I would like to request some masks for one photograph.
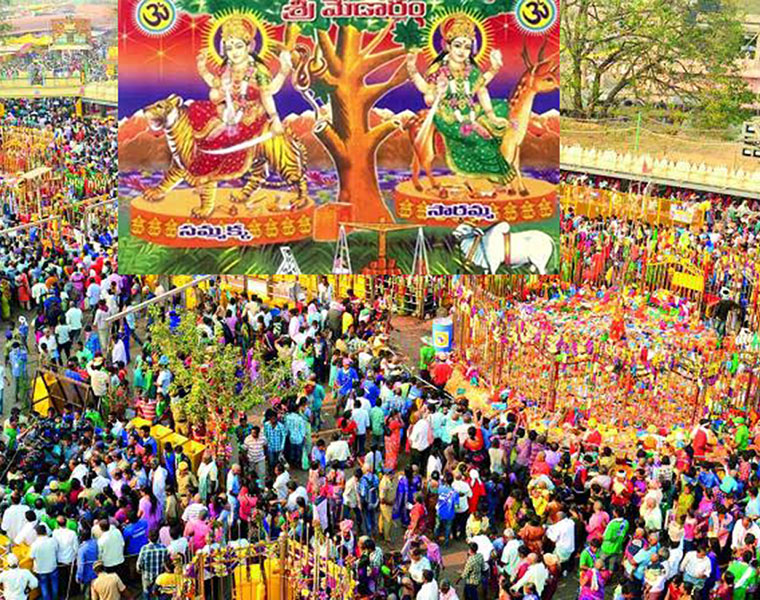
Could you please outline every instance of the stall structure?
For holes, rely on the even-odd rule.
[[[317,598],[323,600],[349,599],[356,597],[356,581],[353,567],[338,564],[338,547],[332,539],[317,531],[309,543],[303,534],[290,536],[284,532],[277,540],[268,540],[261,535],[259,540],[242,545],[230,544],[206,553],[197,553],[187,566],[177,562],[175,574],[160,576],[157,585],[175,600],[209,600],[228,596],[240,600],[295,600],[301,598]],[[263,532],[256,531],[250,536],[254,539]],[[258,528],[254,522],[251,529]]]
[[[535,418],[578,411],[598,419],[631,426],[648,421],[686,427],[704,415],[750,410],[758,405],[758,336],[737,349],[734,335],[721,340],[701,319],[695,303],[665,290],[649,293],[630,287],[601,292],[564,287],[558,282],[505,281],[484,283],[460,277],[454,284],[454,359],[461,372],[473,375],[489,392],[489,405],[480,408],[497,411],[504,402],[530,407]],[[502,296],[489,290],[499,286]]]
[[[679,225],[689,227],[697,232],[701,231],[705,218],[705,213],[710,207],[710,203],[681,203],[672,199],[610,189],[599,189],[586,186],[563,183],[560,187],[560,202],[564,211],[572,210],[573,214],[594,218],[598,217],[632,219],[655,225]]]
[[[30,171],[36,168],[48,165],[55,150],[55,141],[52,131],[48,130],[12,125],[2,125],[0,129],[0,171],[9,174],[15,174]]]

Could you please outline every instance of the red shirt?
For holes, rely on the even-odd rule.
[[[436,362],[430,369],[430,374],[433,381],[437,386],[444,386],[449,379],[453,371],[453,367],[449,364],[445,362]]]

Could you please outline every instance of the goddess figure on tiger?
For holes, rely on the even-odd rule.
[[[208,100],[184,100],[178,96],[172,95],[145,108],[143,112],[152,130],[164,132],[172,157],[172,163],[160,184],[142,193],[146,200],[156,202],[183,180],[196,188],[200,196],[201,204],[190,212],[194,218],[207,218],[214,212],[217,182],[242,179],[244,186],[231,195],[232,202],[245,204],[248,209],[253,209],[252,195],[269,176],[271,171],[278,173],[282,181],[281,186],[292,186],[297,193],[297,209],[306,204],[305,148],[281,122],[273,98],[280,91],[292,68],[290,52],[284,51],[279,55],[279,71],[273,78],[256,50],[257,27],[251,18],[236,14],[226,17],[221,27],[221,65],[216,65],[205,48],[197,55],[197,67],[200,75],[210,88]]]

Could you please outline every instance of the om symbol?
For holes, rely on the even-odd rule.
[[[557,22],[557,8],[554,0],[517,0],[514,9],[514,13],[517,21],[521,28],[528,33],[543,33],[552,27]]]
[[[155,36],[167,33],[177,22],[177,13],[176,8],[172,0],[141,0],[138,4],[135,13],[137,25],[145,34]]]

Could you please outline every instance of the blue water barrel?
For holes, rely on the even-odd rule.
[[[437,318],[433,321],[432,330],[432,336],[433,346],[437,352],[447,352],[451,351],[453,343],[453,320],[449,317]]]

